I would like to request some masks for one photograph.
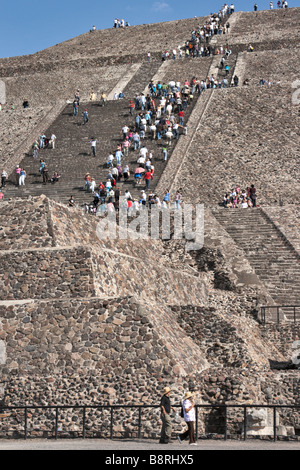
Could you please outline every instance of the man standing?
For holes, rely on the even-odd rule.
[[[48,182],[49,176],[49,174],[48,169],[46,164],[45,164],[42,170],[43,183],[44,185]]]
[[[256,190],[253,184],[252,183],[250,190],[250,198],[254,208],[255,206],[256,208]]]
[[[123,154],[120,149],[118,149],[115,154],[116,161],[117,165],[121,165],[121,161],[123,156]]]
[[[88,116],[88,112],[86,108],[82,114],[84,123],[84,126],[88,121],[89,117]]]
[[[103,92],[102,91],[100,98],[100,104],[101,106],[105,106],[107,99],[107,95]]]
[[[36,142],[34,142],[32,147],[33,149],[33,156],[34,158],[38,157],[38,154],[39,144],[37,140],[34,141]]]
[[[77,100],[74,100],[73,103],[73,116],[78,116],[78,111],[79,105]]]
[[[51,143],[52,149],[56,149],[55,148],[56,135],[53,133],[52,132],[51,137],[49,143],[50,145]]]
[[[96,145],[98,141],[98,140],[94,138],[93,137],[89,143],[91,144],[92,151],[94,158],[96,155]]]
[[[7,177],[8,176],[6,171],[3,168],[1,176],[1,187],[5,187],[6,183]]]
[[[143,178],[145,180],[146,184],[146,187],[148,191],[150,187],[150,182],[153,177],[151,171],[148,170],[145,174]]]
[[[164,390],[163,396],[162,396],[160,405],[161,411],[161,416],[162,424],[161,435],[159,443],[161,443],[166,444],[170,442],[172,429],[172,425],[170,416],[171,408],[175,413],[175,409],[171,406],[170,399],[170,394],[171,390],[169,387],[165,387]]]
[[[40,148],[44,148],[45,146],[45,140],[46,136],[45,136],[44,132],[42,132],[39,138],[39,146]]]

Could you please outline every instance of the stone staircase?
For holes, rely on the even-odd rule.
[[[101,181],[105,182],[108,173],[107,164],[107,158],[110,153],[115,153],[117,147],[122,141],[122,134],[121,130],[124,124],[133,127],[135,118],[129,114],[129,99],[146,86],[159,67],[161,63],[157,61],[149,64],[142,65],[135,76],[124,89],[126,99],[108,101],[105,107],[100,106],[98,102],[81,103],[78,117],[72,116],[72,104],[68,104],[45,133],[49,137],[53,131],[57,137],[56,149],[40,149],[37,158],[33,158],[32,154],[26,155],[19,165],[25,168],[27,174],[25,186],[20,187],[16,184],[14,171],[10,174],[8,183],[5,188],[5,199],[19,197],[38,196],[43,194],[59,202],[66,203],[72,194],[74,196],[76,204],[80,206],[93,201],[93,195],[84,191],[84,176],[88,171],[95,180],[97,187]],[[155,169],[154,177],[150,189],[154,190],[157,183],[166,166],[162,156],[162,150],[163,140],[152,140],[149,134],[142,143],[154,154],[153,162]],[[139,198],[141,190],[145,188],[144,182],[136,187],[133,175],[134,171],[137,166],[138,151],[130,150],[129,155],[122,161],[123,165],[127,163],[131,171],[131,176],[126,183],[122,182],[118,185],[123,193],[128,188],[134,198]],[[50,178],[55,170],[61,175],[60,181],[54,184],[49,183],[44,186],[39,170],[41,158],[46,161]],[[93,138],[97,138],[97,156],[93,157],[89,141]],[[198,96],[195,96],[194,101],[187,107],[185,121],[186,123],[197,101]],[[88,123],[84,126],[81,114],[86,107],[90,116]],[[177,143],[174,139],[168,149],[168,160]],[[185,67],[186,61],[181,61],[181,67]],[[170,78],[174,78],[173,69],[171,69]]]
[[[217,209],[213,210],[214,215],[223,226],[238,246],[243,249],[251,265],[273,299],[275,305],[299,305],[300,293],[300,263],[299,255],[281,232],[276,227],[271,220],[260,207],[254,209],[239,209],[235,210]]]
[[[153,61],[153,59],[150,63],[146,62],[139,68],[137,72],[132,78],[126,86],[123,91],[125,98],[133,98],[136,93],[142,93],[149,83],[151,78],[154,77],[161,65],[161,61]]]
[[[217,78],[220,83],[225,77],[227,78],[229,87],[232,84],[234,75],[235,75],[235,68],[237,60],[237,54],[233,53],[232,53],[227,57],[225,59],[224,68],[221,70],[219,67]],[[226,64],[227,65],[229,66],[229,73],[226,77],[225,69]],[[221,61],[221,57],[220,55],[220,59]]]

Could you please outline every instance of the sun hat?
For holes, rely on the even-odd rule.
[[[189,391],[187,392],[186,393],[184,397],[186,399],[191,397],[194,395]]]
[[[171,391],[170,387],[165,387],[164,390],[164,395],[170,392]]]

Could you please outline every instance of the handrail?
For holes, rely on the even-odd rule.
[[[293,310],[293,315],[292,313],[293,318],[293,322],[295,323],[300,320],[300,311],[296,313],[296,309],[300,309],[300,304],[296,305],[265,305],[260,307],[260,313],[261,311],[260,319],[263,324],[267,324],[266,315],[266,310],[275,309],[276,309],[276,318],[277,324],[279,324],[281,320],[280,319],[280,310],[287,309]],[[275,323],[270,321],[269,321],[269,323]],[[291,315],[290,311],[288,315]]]
[[[160,410],[160,405],[125,405],[122,404],[118,405],[30,405],[18,406],[0,405],[0,413],[6,410],[11,411],[24,410],[24,439],[28,439],[28,411],[41,409],[44,410],[55,410],[55,423],[54,434],[56,441],[58,438],[59,425],[58,424],[59,410],[74,409],[83,411],[82,428],[82,439],[86,439],[86,413],[87,409],[105,409],[110,411],[110,418],[109,431],[110,439],[113,439],[114,415],[114,410],[119,409],[138,409],[138,428],[137,437],[141,439],[142,423],[142,410],[147,408]],[[224,440],[228,440],[228,409],[235,408],[242,409],[244,418],[243,427],[241,432],[245,441],[247,438],[247,409],[260,408],[268,408],[273,410],[273,440],[277,442],[277,432],[276,411],[279,409],[300,409],[300,405],[291,404],[289,405],[280,404],[275,405],[257,404],[201,404],[195,406],[196,421],[195,432],[197,441],[199,434],[199,426],[198,428],[199,412],[202,409],[215,409],[219,408],[224,410]],[[181,408],[182,405],[173,405],[174,408]],[[0,438],[3,437],[0,433]]]

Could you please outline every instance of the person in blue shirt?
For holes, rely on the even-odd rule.
[[[163,206],[169,208],[170,208],[170,193],[168,189],[167,189],[164,195],[163,200]]]

